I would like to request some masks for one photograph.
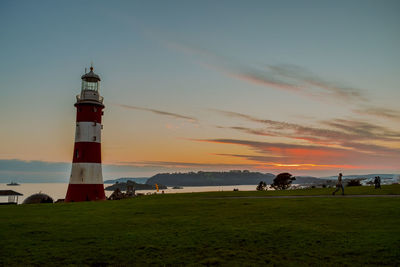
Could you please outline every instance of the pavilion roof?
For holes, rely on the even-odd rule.
[[[12,190],[0,190],[0,196],[22,196],[23,194],[16,192]]]

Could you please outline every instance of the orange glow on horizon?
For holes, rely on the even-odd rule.
[[[259,164],[261,165],[256,168],[263,169],[269,169],[273,167],[280,169],[284,169],[288,167],[292,167],[295,170],[310,170],[314,169],[314,170],[335,169],[356,169],[360,168],[360,166],[348,165],[338,165],[332,164],[334,165],[320,164],[308,164],[296,163],[288,164],[276,163],[270,162],[272,163]]]

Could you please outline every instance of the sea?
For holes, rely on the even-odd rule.
[[[24,195],[18,197],[18,204],[22,204],[25,199],[31,195],[37,193],[43,193],[49,195],[55,201],[59,199],[64,199],[68,188],[68,183],[22,183],[17,186],[9,186],[5,183],[0,183],[0,190],[13,190]],[[255,191],[257,185],[234,185],[230,186],[200,186],[184,187],[181,189],[174,189],[171,187],[162,190],[160,189],[158,193],[162,193],[163,190],[166,194],[173,193],[180,193],[203,192],[228,191],[232,191],[235,189],[239,189],[239,191]],[[156,193],[156,190],[138,190],[137,193],[141,193],[145,194],[150,193]],[[0,197],[0,202],[6,202],[8,201],[7,197]],[[105,191],[107,197],[111,195],[113,191]]]

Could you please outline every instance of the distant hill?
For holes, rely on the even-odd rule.
[[[275,175],[270,173],[251,172],[246,170],[242,171],[238,170],[226,172],[201,172],[203,171],[184,173],[164,173],[158,174],[148,179],[147,184],[153,184],[157,183],[169,186],[212,186],[235,185],[257,185],[261,180],[268,184],[272,184],[275,177]],[[297,184],[321,184],[327,181],[325,180],[308,176],[300,176],[292,183]]]
[[[163,184],[169,186],[211,186],[234,185],[253,185],[257,184],[261,181],[265,181],[267,183],[271,183],[275,175],[269,173],[265,174],[258,172],[240,171],[218,172],[208,172],[198,171],[200,172],[176,173],[164,173],[158,174],[150,178],[146,183],[149,184],[157,184],[155,183]]]
[[[145,184],[140,184],[129,180],[126,182],[119,182],[109,186],[104,189],[107,191],[113,191],[117,189],[117,188],[122,191],[126,191],[127,190],[127,186],[130,185],[136,190],[155,190],[156,188],[156,186],[155,185]],[[163,185],[159,184],[158,186],[160,190],[163,189],[167,189],[167,187]]]
[[[201,171],[197,172],[179,173],[163,173],[157,174],[150,178],[144,177],[131,178],[129,177],[120,178],[112,180],[106,180],[104,184],[126,183],[128,180],[136,182],[138,184],[147,184],[149,185],[160,184],[168,186],[212,186],[235,185],[255,185],[262,181],[266,182],[268,184],[272,184],[276,175],[269,173],[252,172],[245,170],[232,170],[234,171],[222,172],[205,172]],[[375,176],[380,176],[382,180],[382,184],[400,182],[398,174],[368,174],[364,175],[348,175],[342,176],[344,180],[358,179],[367,178],[362,181],[363,185],[368,181],[373,180]],[[311,185],[317,185],[329,183],[327,180],[337,180],[337,176],[322,177],[320,178],[309,176],[295,176],[296,180],[292,184]]]
[[[127,177],[123,177],[125,178],[121,178],[110,180],[108,180],[104,181],[104,184],[114,184],[118,182],[119,183],[125,183],[129,180],[134,182],[138,184],[146,184],[146,181],[150,178],[146,177],[139,177],[135,178]]]
[[[149,184],[153,184],[157,183],[169,186],[212,186],[235,185],[255,185],[262,181],[266,182],[268,184],[272,184],[275,177],[275,175],[270,173],[251,172],[246,170],[242,171],[238,170],[226,172],[206,172],[198,171],[200,172],[177,173],[164,173],[158,174],[148,179],[146,183]],[[308,176],[300,176],[292,183],[297,184],[321,184],[327,181],[325,180]]]
[[[295,180],[291,183],[296,184],[322,184],[326,182],[325,180],[316,177],[308,176],[295,176],[296,180]]]

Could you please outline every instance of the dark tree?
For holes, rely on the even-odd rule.
[[[261,191],[265,190],[266,186],[266,183],[264,181],[260,181],[260,182],[256,188],[256,190]]]
[[[361,186],[360,180],[357,180],[356,179],[348,181],[347,186]]]
[[[277,175],[273,181],[273,184],[270,185],[277,190],[284,190],[290,187],[291,184],[293,180],[297,180],[289,173],[281,173]]]

